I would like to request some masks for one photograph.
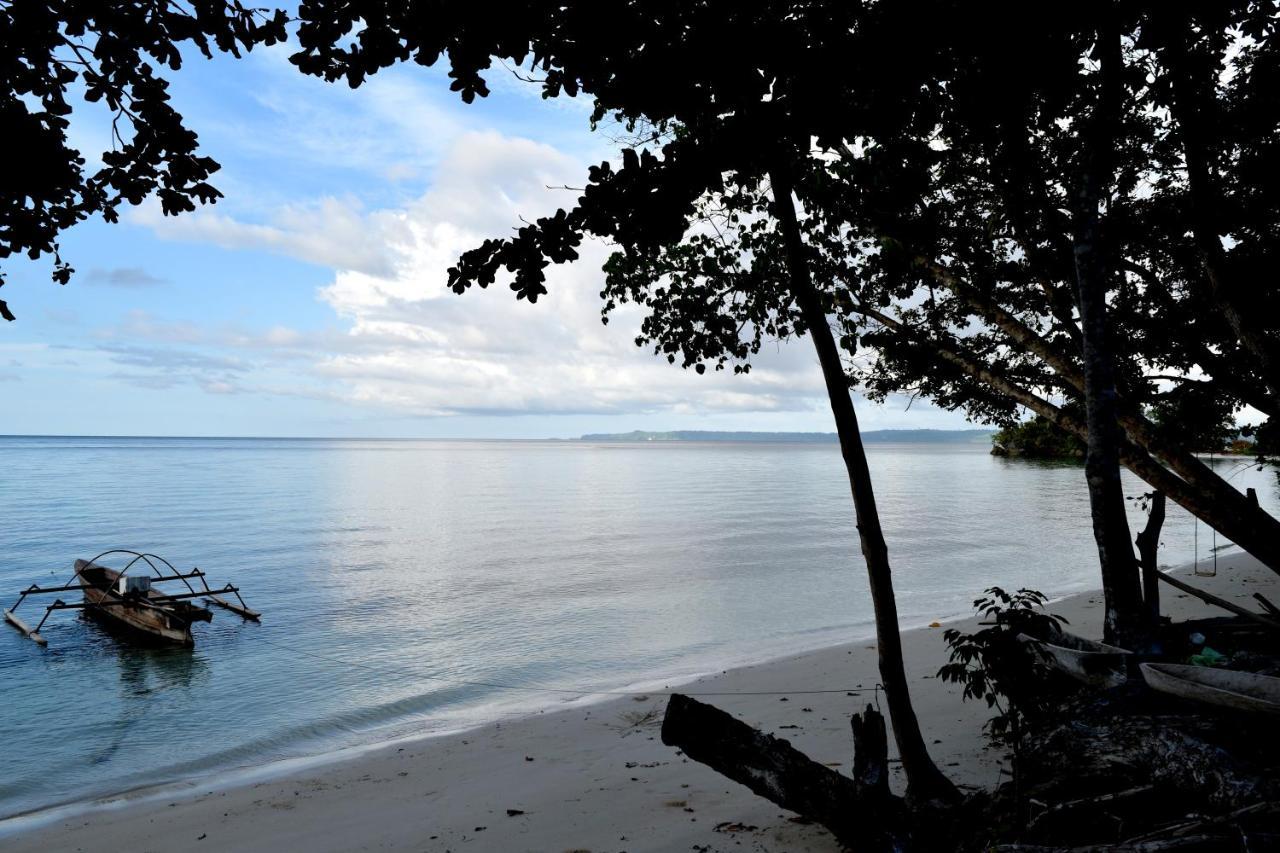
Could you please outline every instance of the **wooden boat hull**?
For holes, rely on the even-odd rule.
[[[1230,670],[1188,665],[1153,663],[1142,663],[1140,667],[1144,681],[1154,690],[1191,700],[1252,713],[1280,714],[1280,678]]]
[[[1039,640],[1024,634],[1018,636],[1020,641],[1033,645],[1045,663],[1054,669],[1082,683],[1098,688],[1114,688],[1127,682],[1127,660],[1133,653],[1128,650],[1093,641],[1065,632],[1060,632],[1048,640]]]
[[[85,612],[109,626],[123,630],[139,638],[165,645],[194,646],[194,639],[190,630],[191,620],[172,610],[148,604],[146,598],[134,602],[128,601],[114,590],[120,572],[78,559],[74,565],[77,578],[85,586],[84,599],[87,606]]]

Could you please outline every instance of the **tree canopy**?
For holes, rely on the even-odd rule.
[[[208,181],[219,165],[199,152],[197,136],[171,104],[164,70],[178,71],[187,46],[210,58],[216,50],[233,54],[285,40],[286,13],[249,7],[236,0],[190,0],[186,2],[119,2],[8,0],[0,3],[0,127],[4,128],[9,160],[0,188],[0,261],[18,253],[36,259],[48,254],[54,258],[53,280],[66,284],[74,270],[59,252],[58,235],[76,223],[97,214],[114,223],[122,203],[137,205],[154,193],[167,216],[194,210],[196,203],[211,203],[222,195]],[[107,106],[111,127],[102,129],[110,147],[97,155],[102,165],[92,170],[85,153],[72,146],[68,133],[77,100]],[[0,317],[15,319],[5,302],[0,300]]]

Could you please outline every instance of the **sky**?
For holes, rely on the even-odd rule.
[[[606,246],[589,243],[577,263],[549,269],[548,296],[531,306],[502,286],[455,295],[445,287],[447,269],[461,252],[575,201],[575,193],[554,187],[582,186],[588,165],[617,156],[608,135],[590,132],[585,99],[542,100],[539,90],[499,67],[490,77],[491,96],[467,106],[449,89],[445,71],[408,66],[382,71],[358,90],[304,76],[289,65],[289,45],[208,61],[196,55],[170,77],[173,102],[222,168],[211,180],[226,197],[192,214],[166,218],[152,200],[126,211],[117,225],[90,220],[63,234],[62,254],[78,271],[65,288],[49,281],[49,261],[6,260],[4,297],[19,319],[0,327],[0,434],[542,438],[645,429],[832,431],[833,425],[809,340],[775,344],[755,359],[749,376],[684,371],[634,344],[641,314],[618,311],[605,327],[598,317]],[[858,399],[862,429],[965,428],[964,417],[901,399],[879,405]],[[92,162],[109,141],[108,117],[78,104],[71,139]]]

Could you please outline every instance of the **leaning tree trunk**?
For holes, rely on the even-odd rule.
[[[1200,482],[1192,483],[1161,463],[1159,455],[1162,445],[1132,441],[1121,444],[1120,462],[1157,490],[1161,491],[1190,513],[1215,529],[1280,574],[1280,523],[1258,507],[1256,500],[1232,491],[1239,499],[1229,499],[1229,494]],[[925,334],[871,306],[855,305],[852,309],[907,338],[920,347],[922,355],[944,365],[956,368],[988,386],[992,391],[1025,407],[1086,442],[1088,437],[1086,424],[1038,394],[992,371],[987,365],[959,347],[957,342]],[[1210,471],[1212,481],[1222,479]]]
[[[1113,126],[1119,98],[1120,45],[1118,33],[1110,21],[1099,29],[1099,42],[1102,52],[1099,98],[1087,143],[1091,147],[1081,174],[1074,214],[1073,246],[1076,270],[1076,300],[1081,319],[1087,437],[1086,473],[1095,539],[1098,547],[1105,603],[1104,639],[1112,644],[1146,643],[1145,623],[1120,474],[1120,448],[1114,356],[1108,328],[1106,298],[1110,275],[1102,242],[1099,206],[1110,175],[1109,151],[1113,143]]]
[[[1159,434],[1154,425],[1132,401],[1119,399],[1116,404],[1116,419],[1128,442],[1152,456],[1171,470],[1184,485],[1180,488],[1164,488],[1140,473],[1152,485],[1162,489],[1183,507],[1230,538],[1273,570],[1280,573],[1280,521],[1247,502],[1243,495],[1186,447]],[[1072,360],[988,295],[959,279],[940,265],[925,258],[918,258],[917,263],[967,303],[979,317],[1005,334],[1011,343],[1043,360],[1069,388],[1074,389],[1083,399],[1086,381],[1083,373]],[[1257,400],[1252,404],[1266,406],[1266,400]],[[1128,465],[1122,451],[1121,462]]]
[[[779,168],[770,172],[777,218],[782,228],[787,255],[790,290],[801,310],[818,355],[853,496],[857,526],[868,574],[875,617],[880,675],[885,689],[892,727],[912,797],[953,801],[960,797],[956,788],[939,770],[928,754],[912,704],[906,679],[893,584],[886,543],[881,529],[872,483],[856,415],[840,355],[819,296],[812,282],[792,200],[790,183]]]

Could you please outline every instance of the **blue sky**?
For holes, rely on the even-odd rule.
[[[639,315],[622,313],[605,328],[598,320],[603,246],[589,246],[578,264],[552,270],[549,297],[530,307],[502,287],[455,296],[444,287],[445,271],[460,251],[574,200],[550,185],[581,185],[586,165],[614,155],[608,138],[589,132],[585,100],[542,101],[538,91],[500,69],[491,75],[492,96],[467,106],[449,91],[445,72],[411,66],[383,72],[357,91],[302,76],[287,63],[288,45],[237,59],[193,60],[171,78],[174,102],[200,136],[203,151],[223,164],[213,182],[226,196],[219,204],[169,219],[151,201],[126,212],[118,226],[89,220],[63,235],[63,254],[78,270],[66,288],[50,283],[48,262],[7,261],[4,296],[20,319],[0,327],[0,391],[6,399],[0,434],[75,434],[459,437],[566,437],[594,431],[642,429],[831,430],[831,420],[807,339],[763,353],[749,378],[685,372],[633,346]],[[864,428],[964,428],[963,418],[920,403],[877,406],[859,401]],[[72,139],[91,160],[108,142],[109,125],[100,113],[78,108]]]

